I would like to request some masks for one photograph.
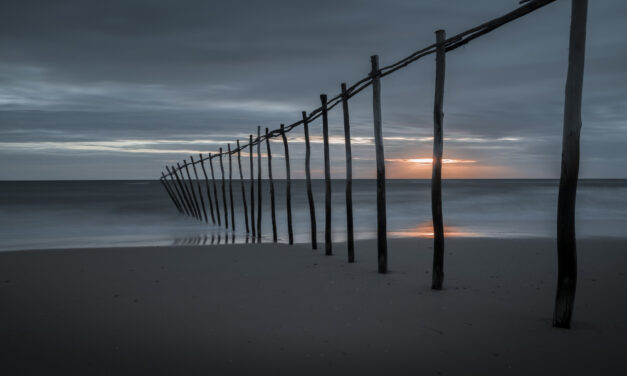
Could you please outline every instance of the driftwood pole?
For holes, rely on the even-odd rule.
[[[204,161],[202,154],[199,154],[200,161],[205,181],[205,186],[207,193],[207,199],[209,206],[212,222],[214,224],[216,223],[214,213],[213,204],[211,195],[210,190],[210,186],[207,173],[205,168]]]
[[[262,218],[262,183],[261,150],[261,128],[259,125],[257,128],[257,196],[258,200],[257,215],[257,238],[261,240]]]
[[[371,56],[372,73],[371,71],[373,94],[373,104],[374,134],[376,158],[377,176],[377,237],[378,259],[378,273],[387,273],[388,269],[387,250],[387,234],[386,211],[386,185],[385,167],[384,150],[382,130],[381,97],[380,74],[379,70],[378,55]]]
[[[213,165],[212,161],[213,157],[211,153],[209,153],[208,157],[210,166],[211,176],[212,180],[213,192],[216,214],[218,223],[218,225],[221,225],[221,219],[219,205],[218,195],[217,190]]]
[[[265,127],[265,137],[267,153],[268,169],[268,175],[270,188],[271,204],[271,218],[272,226],[273,242],[277,242],[276,212],[275,205],[275,193],[272,172],[272,160],[270,142],[269,129]]]
[[[193,216],[193,211],[191,210],[191,206],[181,181],[176,171],[174,166],[173,165],[171,170],[167,165],[166,168],[171,177],[171,179],[173,175],[176,179],[176,183],[180,189],[181,195],[185,204],[185,208],[188,215],[189,216]],[[177,191],[179,190],[177,187]]]
[[[200,203],[204,217],[205,222],[209,223],[208,222],[208,218],[205,205],[200,182],[198,178],[197,167],[196,169],[195,163],[193,159],[193,156],[190,156],[191,163],[193,170],[196,182],[197,183],[198,195],[200,199]]]
[[[191,192],[191,196],[192,196],[196,211],[196,217],[197,219],[202,221],[202,217],[201,213],[200,208],[196,194],[189,169],[189,165],[187,161],[183,159],[183,165],[187,174],[188,182]]]
[[[303,111],[302,113],[304,133],[305,139],[305,148],[306,146],[305,155],[305,163],[306,183],[308,199],[310,214],[311,236],[312,249],[317,249],[317,230],[315,208],[311,179],[310,163],[311,155],[309,133],[308,122],[306,112]]]
[[[229,159],[229,193],[230,199],[231,221],[231,229],[235,231],[235,224],[234,205],[233,198],[232,177],[232,156],[230,144],[228,144],[227,147]]]
[[[580,151],[580,132],[582,125],[581,112],[585,55],[586,29],[588,0],[572,0],[568,69],[565,93],[565,100],[563,130],[561,174],[559,189],[557,223],[558,277],[553,322],[553,327],[570,328],[575,296],[577,277],[577,266],[575,220],[575,209],[579,167]]]
[[[195,204],[195,197],[192,193],[190,189],[191,185],[191,179],[189,176],[189,171],[188,173],[188,177],[187,182],[184,186],[189,198],[190,204],[195,218],[199,218],[199,213]],[[185,182],[185,177],[183,173],[183,170],[179,163],[177,163],[178,170],[181,172],[181,180]],[[184,160],[183,162],[185,166],[186,165],[186,161]]]
[[[294,244],[292,221],[291,196],[291,175],[290,162],[288,141],[285,133],[284,124],[281,124],[280,127],[281,134],[284,146],[284,155],[286,167],[286,206],[287,214],[288,236],[288,241],[290,245]]]
[[[350,124],[348,104],[348,94],[345,83],[341,83],[344,128],[346,163],[345,201],[346,201],[347,234],[347,242],[348,262],[354,262],[355,258],[354,251],[354,237],[353,220],[352,197],[352,154],[351,145]]]
[[[250,171],[250,199],[251,203],[250,210],[250,222],[253,239],[256,237],[255,216],[254,183],[254,164],[253,160],[254,156],[253,147],[253,136],[252,133],[249,137],[249,149]]]
[[[248,211],[246,197],[246,193],[244,184],[244,180],[241,161],[241,149],[239,140],[237,140],[237,156],[239,171],[241,189],[243,202],[243,207],[245,223],[246,231],[248,233],[250,232],[248,220]]]
[[[219,150],[219,159],[221,174],[221,187],[223,202],[224,214],[224,218],[225,228],[227,228],[228,230],[229,224],[229,216],[228,214],[227,203],[225,177],[223,162],[223,151],[221,147]]]
[[[434,133],[432,167],[431,196],[432,200],[432,216],[434,235],[434,249],[432,279],[432,289],[440,290],[442,288],[444,276],[444,231],[442,209],[442,199],[441,178],[443,147],[443,104],[445,73],[445,45],[444,43],[446,38],[444,30],[436,30],[436,75],[434,109]]]
[[[332,255],[332,251],[331,206],[331,183],[329,153],[328,125],[327,102],[327,96],[323,93],[320,97],[322,105],[323,138],[324,148],[324,164],[325,186],[325,255]]]
[[[182,211],[172,193],[170,189],[165,181],[165,176],[162,172],[162,178],[159,179],[159,180],[162,184],[168,195],[171,199],[175,207],[179,213],[182,213]]]

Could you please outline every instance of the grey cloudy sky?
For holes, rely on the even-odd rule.
[[[0,179],[97,179],[155,178],[165,166],[199,152],[211,152],[256,130],[256,124],[273,129],[300,119],[300,111],[318,108],[320,93],[337,94],[341,82],[351,83],[365,76],[370,68],[369,55],[379,54],[381,65],[387,65],[434,41],[434,30],[444,28],[450,36],[516,8],[518,0],[485,0],[474,2],[456,0],[320,1],[169,1],[3,0],[0,4]],[[445,177],[559,177],[563,98],[567,62],[570,1],[560,0],[448,54],[445,99]],[[590,1],[582,139],[582,177],[627,177],[627,21],[627,3],[622,0]],[[391,177],[428,177],[429,165],[422,160],[431,157],[434,57],[430,56],[382,80],[384,134],[388,172]],[[356,176],[374,177],[371,94],[368,88],[351,101]],[[343,131],[339,108],[330,114],[334,178],[343,176]],[[302,129],[290,132],[295,177],[302,177]],[[313,167],[318,175],[322,167],[319,120],[310,127],[315,137]],[[281,164],[281,143],[272,148]]]

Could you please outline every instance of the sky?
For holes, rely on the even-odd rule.
[[[471,4],[458,0],[317,1],[279,0],[253,1],[167,1],[163,0],[55,1],[3,0],[0,4],[0,180],[113,179],[154,179],[167,166],[199,153],[215,152],[256,132],[257,124],[271,129],[299,120],[302,113],[320,106],[319,94],[337,95],[342,81],[351,84],[369,74],[370,56],[377,53],[382,67],[434,42],[436,29],[444,29],[451,36],[517,8],[519,0],[484,0]],[[564,91],[567,65],[570,0],[560,0],[447,54],[444,102],[444,178],[559,178]],[[583,106],[581,173],[582,178],[627,178],[627,3],[622,0],[590,1]],[[431,171],[435,58],[431,55],[382,80],[382,114],[387,176],[391,178],[430,178]],[[372,106],[372,90],[368,88],[350,100],[355,178],[375,177]],[[345,177],[341,105],[329,113],[333,178]],[[304,177],[304,148],[302,126],[289,133],[293,178]],[[311,123],[313,177],[323,177],[321,121]],[[279,137],[272,145],[275,178],[283,177],[283,148]]]

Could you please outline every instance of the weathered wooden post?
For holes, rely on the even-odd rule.
[[[291,198],[291,173],[290,164],[289,149],[288,142],[284,127],[284,123],[280,125],[280,130],[284,146],[284,154],[286,169],[286,208],[287,214],[288,236],[288,242],[290,245],[294,244],[292,221]]]
[[[215,207],[218,224],[219,225],[221,225],[221,220],[219,204],[217,188],[216,186],[214,170],[212,160],[214,156],[210,153],[209,152],[208,156],[210,167],[212,182]]]
[[[221,187],[223,202],[224,214],[224,218],[225,228],[227,228],[228,230],[229,224],[229,216],[228,214],[227,203],[225,177],[224,169],[223,164],[223,152],[222,148],[219,148],[219,159],[221,174]]]
[[[194,214],[194,217],[198,219],[199,217],[199,212],[196,203],[195,196],[192,192],[190,188],[191,188],[191,177],[190,177],[188,169],[187,170],[188,175],[186,184],[184,184],[185,188],[190,199],[190,203]],[[177,163],[178,170],[181,172],[181,180],[185,182],[185,177],[183,173],[183,170],[179,163]],[[184,166],[186,166],[187,161],[183,160]]]
[[[172,193],[170,189],[165,181],[165,176],[162,172],[162,176],[159,180],[163,186],[166,191],[168,195],[171,199],[175,207],[179,213],[182,213],[182,211]]]
[[[553,327],[570,328],[575,296],[577,277],[577,266],[575,220],[575,209],[579,167],[580,151],[580,133],[582,125],[581,112],[585,56],[586,29],[588,0],[572,0],[568,69],[565,92],[565,100],[563,130],[561,171],[558,201],[557,226],[558,276],[553,322]]]
[[[250,199],[251,203],[250,212],[250,221],[253,239],[256,237],[255,215],[254,184],[254,165],[253,158],[254,160],[253,141],[253,136],[252,133],[249,137],[249,149],[250,171]]]
[[[204,217],[205,222],[209,223],[208,222],[208,217],[206,212],[206,208],[204,202],[201,185],[199,180],[196,166],[192,156],[190,156],[191,163],[196,181],[197,185],[198,193],[199,199],[200,197],[200,203]]]
[[[377,237],[378,259],[378,273],[387,273],[388,269],[387,250],[386,196],[386,187],[385,164],[382,128],[381,103],[381,95],[380,76],[378,60],[378,54],[371,56],[372,73],[371,71],[373,94],[374,140],[375,144],[377,175]]]
[[[244,182],[244,180],[241,162],[241,149],[239,140],[237,140],[237,156],[239,171],[241,189],[243,202],[243,207],[245,223],[246,231],[248,233],[250,232],[248,220],[248,212]]]
[[[320,97],[322,105],[323,138],[324,150],[325,197],[325,255],[332,255],[332,247],[331,206],[331,187],[330,164],[328,130],[327,98],[327,97],[324,93]]]
[[[317,249],[317,230],[315,208],[311,179],[310,163],[311,155],[309,133],[307,114],[303,110],[302,114],[306,149],[305,152],[305,163],[306,183],[310,216],[311,233],[311,237],[312,249]]]
[[[183,186],[178,175],[178,174],[175,173],[175,168],[173,165],[171,170],[167,165],[166,168],[172,179],[173,175],[176,179],[177,186],[180,187],[181,195],[185,204],[185,208],[188,215],[189,216],[193,216],[193,212],[187,196]],[[179,191],[178,187],[176,191]]]
[[[185,213],[184,206],[177,194],[176,189],[175,191],[176,186],[174,183],[170,184],[171,183],[167,181],[167,178],[164,172],[162,170],[162,178],[168,190],[175,202],[175,204],[180,213],[183,214]]]
[[[235,231],[235,224],[234,205],[233,198],[232,177],[232,155],[231,151],[230,142],[227,146],[228,150],[229,162],[229,193],[230,199],[231,221],[231,229]]]
[[[350,124],[348,104],[349,94],[347,91],[346,84],[342,82],[341,86],[344,127],[346,163],[346,172],[345,193],[347,228],[347,242],[348,262],[354,262],[355,258],[354,251],[354,237],[353,220],[352,197],[352,152],[351,147]]]
[[[261,240],[262,218],[262,184],[261,151],[261,126],[257,126],[257,131],[257,185],[258,208],[257,215],[257,238]]]
[[[444,273],[443,267],[444,259],[444,231],[442,209],[442,197],[441,178],[443,147],[443,104],[445,73],[445,40],[446,38],[444,30],[436,30],[436,75],[434,109],[434,133],[432,167],[431,196],[432,200],[432,216],[434,235],[434,249],[432,279],[432,289],[441,290],[443,285]]]
[[[204,161],[202,154],[199,154],[200,161],[205,181],[205,186],[207,193],[207,200],[209,205],[212,222],[214,224],[216,223],[214,213],[213,204],[211,195],[210,190],[210,186],[207,173],[205,168]]]
[[[194,186],[189,169],[189,165],[187,161],[183,160],[186,173],[187,174],[188,182],[195,207],[196,211],[196,217],[197,219],[202,221],[202,217],[198,200],[196,194]]]
[[[270,140],[269,129],[265,127],[265,137],[267,153],[268,169],[268,176],[270,188],[271,204],[271,218],[272,226],[273,242],[277,242],[276,212],[275,205],[275,194],[273,181],[272,170],[272,158],[271,153]]]

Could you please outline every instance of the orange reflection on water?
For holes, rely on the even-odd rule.
[[[392,237],[402,238],[406,237],[433,238],[434,234],[432,223],[431,221],[426,221],[415,227],[414,228],[397,231],[388,232],[388,235]],[[444,231],[445,237],[480,237],[482,234],[455,226],[444,225]]]

